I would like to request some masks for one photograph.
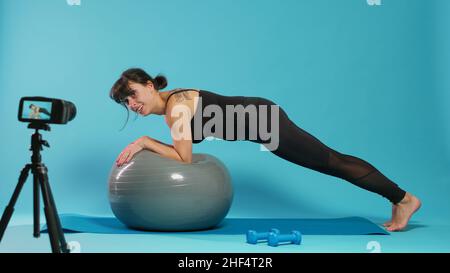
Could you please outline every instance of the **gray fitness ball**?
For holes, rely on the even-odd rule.
[[[207,154],[193,154],[193,162],[189,164],[165,158],[148,150],[143,150],[135,155],[133,159],[119,168],[114,164],[111,170],[109,180],[109,198],[112,211],[119,220],[127,226],[135,229],[169,231],[182,231],[206,229],[211,228],[219,224],[227,214],[232,203],[233,193],[229,172],[223,163],[215,157]]]

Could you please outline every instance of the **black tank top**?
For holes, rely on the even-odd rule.
[[[249,140],[261,143],[265,143],[259,137],[258,132],[258,128],[249,127],[249,116],[245,114],[245,139],[238,138],[238,129],[237,112],[232,116],[226,116],[226,106],[236,106],[241,105],[245,108],[249,105],[254,105],[257,107],[260,105],[276,105],[274,102],[260,97],[232,96],[225,96],[209,91],[198,89],[186,89],[178,88],[168,96],[167,100],[168,102],[171,96],[177,93],[193,90],[199,92],[199,100],[194,114],[190,121],[191,125],[191,129],[192,143],[196,144],[202,142],[207,137],[215,137],[229,141],[244,140]],[[214,126],[205,131],[211,131],[211,134],[205,135],[204,132],[204,127],[211,119],[215,118],[216,113],[210,109],[205,110],[210,104],[220,108],[223,114],[222,117],[222,131]],[[234,128],[232,136],[227,135],[226,124],[231,119],[233,119]],[[258,135],[257,139],[249,139],[250,132],[256,133]],[[270,120],[271,111],[267,110],[267,119]],[[258,119],[256,124],[259,124],[259,118],[260,114],[258,114]]]

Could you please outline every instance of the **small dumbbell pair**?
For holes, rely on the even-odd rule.
[[[280,243],[301,244],[302,237],[300,232],[295,230],[290,234],[280,234],[279,230],[277,229],[271,229],[270,232],[257,233],[256,231],[252,230],[248,230],[247,235],[247,243],[251,244],[255,244],[260,240],[267,240],[269,246],[278,246]]]

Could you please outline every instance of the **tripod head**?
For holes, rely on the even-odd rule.
[[[39,130],[44,130],[49,131],[51,130],[49,125],[45,123],[30,123],[28,126],[28,128]]]
[[[51,129],[49,125],[44,123],[29,123],[28,128],[36,130],[34,134],[32,135],[30,151],[34,152],[33,153],[31,159],[32,163],[41,163],[41,158],[40,151],[44,149],[43,148],[42,145],[47,147],[49,148],[50,147],[47,141],[42,139],[42,137],[38,130],[41,130],[50,131]]]

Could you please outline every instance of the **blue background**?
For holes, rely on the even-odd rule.
[[[448,75],[450,68],[450,0],[384,0],[381,6],[369,6],[365,0],[257,0],[172,0],[156,1],[82,0],[82,6],[70,6],[63,0],[1,0],[0,5],[0,106],[2,110],[0,153],[0,210],[5,207],[17,182],[20,171],[30,160],[30,137],[33,132],[17,120],[18,103],[21,96],[42,96],[60,98],[75,102],[78,114],[68,125],[52,125],[52,132],[41,132],[52,147],[41,152],[48,171],[59,213],[110,214],[106,180],[115,158],[128,143],[145,134],[168,143],[171,135],[160,115],[135,119],[132,114],[126,129],[119,131],[126,119],[126,111],[109,98],[109,90],[122,71],[131,67],[142,67],[153,76],[162,73],[169,79],[168,89],[183,87],[201,88],[227,95],[264,96],[280,104],[298,125],[337,151],[363,158],[405,189],[419,196],[424,206],[414,219],[421,221],[448,222],[450,182],[450,82]],[[390,217],[390,205],[386,199],[356,187],[346,181],[295,165],[266,152],[260,152],[258,144],[244,142],[206,141],[194,147],[194,151],[214,154],[227,165],[232,175],[235,194],[229,217],[338,217],[354,215],[379,219]],[[30,176],[16,207],[18,213],[32,214],[32,185]]]

